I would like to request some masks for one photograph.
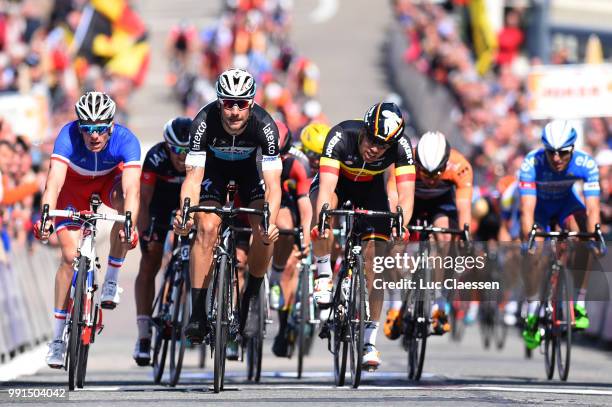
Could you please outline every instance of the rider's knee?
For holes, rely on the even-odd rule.
[[[218,224],[208,219],[204,219],[202,222],[198,222],[196,238],[199,243],[209,246],[214,244],[217,238],[217,232]]]

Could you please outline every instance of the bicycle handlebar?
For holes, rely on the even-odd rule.
[[[397,232],[400,233],[401,227],[403,224],[403,214],[400,206],[397,207],[398,212],[383,211],[379,211],[363,209],[329,209],[329,204],[325,202],[319,214],[319,220],[318,227],[319,235],[323,235],[324,231],[330,228],[328,221],[328,218],[334,216],[353,216],[358,218],[371,217],[383,217],[390,218],[393,223],[392,227],[396,227]]]
[[[48,204],[44,204],[41,216],[41,229],[45,231],[46,225],[50,218],[59,217],[64,217],[69,218],[75,221],[79,221],[88,222],[94,220],[101,220],[124,223],[124,230],[126,239],[129,239],[132,226],[131,215],[131,211],[126,211],[125,215],[109,213],[99,213],[91,211],[57,210],[59,209],[50,210]],[[51,226],[50,233],[53,233],[53,226]]]
[[[603,253],[607,252],[605,240],[602,233],[600,224],[599,223],[595,225],[595,232],[580,232],[564,230],[547,232],[539,231],[536,224],[533,225],[529,234],[528,249],[532,249],[535,243],[535,237],[553,238],[563,240],[573,237],[583,240],[592,239],[596,239],[600,246],[600,251]]]
[[[269,228],[269,222],[270,214],[268,202],[264,202],[262,210],[250,208],[227,206],[220,207],[199,205],[195,206],[190,206],[190,198],[185,198],[184,201],[182,214],[181,227],[184,230],[189,214],[200,212],[216,214],[222,218],[234,217],[240,214],[258,215],[262,217],[262,225],[266,235]]]
[[[449,234],[457,236],[460,236],[463,241],[470,242],[469,224],[465,223],[463,229],[443,228],[430,225],[421,226],[409,225],[408,228],[410,231],[419,232],[437,233],[444,234]]]

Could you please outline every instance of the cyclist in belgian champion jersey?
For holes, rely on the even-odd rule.
[[[314,296],[320,306],[330,306],[333,282],[330,260],[332,245],[329,230],[322,236],[318,236],[318,216],[324,204],[328,203],[331,210],[350,200],[356,207],[372,210],[389,211],[389,206],[383,174],[386,168],[394,163],[399,200],[404,216],[404,224],[397,234],[407,241],[408,233],[406,227],[413,212],[415,170],[410,140],[404,134],[404,122],[400,108],[393,103],[383,102],[374,105],[367,111],[363,120],[346,120],[331,128],[326,138],[318,174],[313,181],[310,193],[315,210],[312,223],[313,247],[317,271]],[[364,258],[371,316],[371,321],[366,322],[364,341],[365,345],[363,363],[367,368],[376,369],[380,363],[380,355],[375,346],[384,293],[379,290],[373,291],[374,276],[373,271],[374,241],[388,241],[391,232],[389,220],[374,218],[364,222],[363,227],[372,233],[362,235],[362,240],[367,241]]]
[[[252,208],[263,209],[264,198],[269,203],[270,213],[270,224],[268,230],[263,230],[260,224],[260,217],[250,215],[249,220],[254,231],[250,251],[258,255],[248,257],[249,275],[241,302],[240,330],[243,337],[253,336],[257,329],[256,295],[259,291],[272,254],[273,244],[278,238],[278,229],[275,224],[281,201],[281,179],[282,163],[279,153],[279,142],[278,129],[271,116],[261,107],[254,102],[256,84],[252,75],[243,69],[229,69],[220,75],[216,83],[217,100],[203,107],[194,118],[190,133],[190,148],[186,158],[186,177],[181,189],[181,202],[188,196],[192,203],[220,206],[225,203],[228,182],[233,179],[238,186],[239,201]],[[206,291],[212,277],[210,271],[213,253],[221,220],[216,214],[199,213],[194,217],[197,228],[196,240],[191,251],[190,271],[192,284],[192,313],[184,334],[194,343],[201,342],[206,334],[205,311]],[[195,222],[189,218],[185,228],[181,228],[182,215],[179,211],[175,220],[175,232],[186,235]],[[258,162],[258,151],[261,155],[261,163]],[[200,187],[204,180],[204,192]]]

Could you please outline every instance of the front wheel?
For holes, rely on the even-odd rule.
[[[225,368],[226,348],[228,339],[229,327],[228,303],[229,299],[229,285],[228,260],[226,256],[222,256],[218,263],[218,269],[216,285],[215,302],[216,313],[215,318],[214,364],[214,381],[213,385],[215,393],[219,393],[223,388]]]
[[[85,289],[87,269],[88,268],[87,259],[81,256],[78,262],[77,275],[74,289],[73,304],[71,314],[69,341],[69,364],[68,368],[69,374],[69,390],[74,390],[75,384],[79,381],[82,387],[82,380],[78,380],[78,375],[78,371],[80,367],[80,357],[83,347],[81,336],[83,327],[83,309],[85,297]]]
[[[368,301],[364,272],[363,259],[360,255],[356,255],[354,267],[352,271],[350,300],[348,318],[350,339],[350,361],[352,388],[358,388],[360,384],[363,363],[364,347],[364,336],[365,322],[369,320],[367,301]]]
[[[266,301],[265,284],[262,284],[259,291],[257,300],[259,304],[259,322],[258,331],[256,335],[248,339],[247,346],[247,360],[248,380],[252,381],[259,382],[261,377],[261,372],[263,352],[263,345],[265,328],[266,310],[267,305]]]
[[[187,297],[189,294],[189,287],[184,280],[184,276],[189,274],[187,267],[184,271],[183,278],[176,279],[173,290],[171,309],[172,319],[172,329],[170,347],[170,372],[169,385],[172,387],[176,386],[180,378],[186,343],[186,339],[184,333],[184,329],[187,322],[189,313]]]
[[[307,328],[310,320],[309,309],[309,304],[310,298],[309,287],[310,269],[309,265],[305,265],[301,271],[299,283],[299,302],[300,306],[299,315],[298,338],[298,358],[297,377],[301,379],[303,370],[303,361],[306,350],[308,338]]]
[[[569,375],[572,338],[572,329],[573,313],[571,297],[572,289],[569,274],[566,268],[562,268],[559,272],[556,289],[554,314],[554,334],[556,338],[555,345],[555,351],[559,376],[562,381],[566,381]]]

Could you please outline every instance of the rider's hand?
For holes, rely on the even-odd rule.
[[[263,228],[260,224],[259,228],[259,232],[263,242],[266,246],[277,241],[279,237],[279,231],[278,227],[274,224],[271,223],[268,228],[268,229],[267,233],[265,233]]]
[[[137,245],[138,243],[139,237],[137,229],[134,226],[131,231],[130,239],[127,242],[125,236],[125,230],[124,232],[123,228],[119,230],[119,235],[121,242],[127,245],[128,245],[128,249],[130,250],[134,249]]]
[[[309,257],[308,256],[310,252],[310,246],[309,244],[305,246],[303,251],[300,252],[297,246],[298,245],[294,245],[294,249],[295,257],[296,257],[301,260],[307,257]]]
[[[320,235],[318,225],[315,225],[311,230],[310,234],[312,240],[316,240],[327,239],[329,238],[329,229],[325,228],[323,234],[324,235]]]
[[[178,210],[176,214],[174,219],[173,224],[174,233],[181,236],[187,236],[189,233],[194,224],[194,222],[192,218],[188,218],[184,228],[181,228],[182,218],[182,211]]]
[[[51,234],[52,224],[49,220],[46,224],[45,230],[41,230],[42,228],[42,221],[38,220],[35,224],[33,228],[33,231],[35,238],[41,241],[45,241],[48,240]]]

